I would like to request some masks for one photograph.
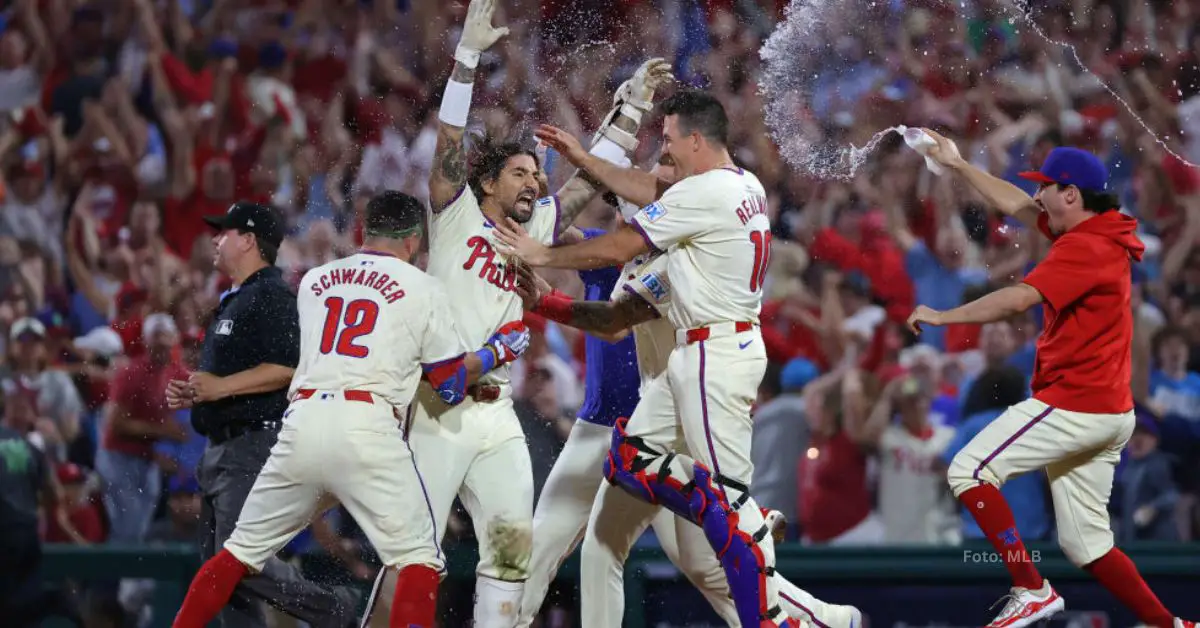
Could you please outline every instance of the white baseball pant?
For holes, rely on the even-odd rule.
[[[392,407],[376,396],[373,403],[344,400],[340,391],[318,391],[313,397],[290,404],[278,440],[244,504],[235,530],[223,547],[255,572],[307,526],[318,509],[331,503],[322,497],[328,494],[340,501],[364,532],[386,567],[422,564],[441,572],[445,564],[436,538],[432,509],[425,495],[423,477],[414,463]]]
[[[1111,492],[1116,464],[1135,427],[1134,411],[1118,414],[1098,414],[1074,412],[1055,408],[1035,399],[1029,399],[1011,407],[977,434],[953,459],[948,474],[950,486],[956,497],[985,481],[999,488],[1009,477],[1045,468],[1049,480],[1059,535],[1059,543],[1068,559],[1077,566],[1087,565],[1108,553],[1114,546],[1107,506]]]
[[[539,612],[549,587],[563,561],[572,553],[582,538],[594,505],[608,487],[602,476],[603,463],[611,444],[612,428],[577,420],[563,450],[557,459],[539,498],[533,525],[533,553],[521,607],[519,627],[527,628]],[[638,526],[632,538],[636,539],[651,524],[667,556],[706,597],[720,616],[736,625],[736,614],[724,580],[724,573],[699,529],[691,523],[679,520],[669,511],[660,509],[648,522]],[[616,566],[618,576],[618,595],[605,598],[605,606],[615,605],[618,618],[624,603],[621,587],[622,560]],[[699,543],[698,551],[682,552],[679,547],[680,542]],[[614,518],[609,525],[624,529],[630,524]],[[585,588],[580,596],[586,599],[590,594]],[[676,526],[681,527],[681,534],[676,533]],[[585,557],[584,570],[589,568]]]
[[[506,397],[490,402],[479,402],[469,399],[454,407],[447,407],[423,385],[408,422],[408,438],[418,468],[425,479],[434,516],[436,539],[440,546],[455,497],[459,497],[472,519],[479,546],[480,560],[476,568],[475,628],[511,628],[515,625],[530,561],[532,518],[534,496],[532,469],[526,439],[514,410],[511,398]]]

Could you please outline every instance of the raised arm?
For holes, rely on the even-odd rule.
[[[652,174],[627,167],[620,166],[586,151],[575,137],[566,131],[552,126],[542,125],[535,132],[535,136],[559,153],[572,164],[588,175],[591,184],[602,186],[628,202],[641,206],[647,205],[655,201],[670,185]]]
[[[928,154],[941,165],[960,174],[982,195],[988,204],[1007,216],[1015,218],[1031,229],[1036,229],[1040,211],[1033,198],[1016,186],[990,174],[972,165],[962,158],[954,142],[928,129],[923,130],[937,141],[937,146],[931,148]]]
[[[429,181],[431,211],[436,214],[443,210],[463,189],[467,180],[467,162],[464,140],[476,69],[481,54],[507,33],[507,28],[493,28],[492,23],[496,0],[471,0],[460,40],[455,53],[455,64],[444,93],[438,118],[438,127],[435,154]]]
[[[669,64],[661,58],[654,58],[643,63],[631,78],[621,85],[614,96],[613,107],[593,138],[589,155],[621,167],[630,167],[631,157],[638,147],[636,136],[642,119],[652,108],[652,102],[655,91],[673,79]],[[560,213],[557,236],[570,226],[582,211],[605,187],[584,169],[579,169],[563,185],[556,194]]]

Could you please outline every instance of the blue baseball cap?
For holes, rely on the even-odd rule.
[[[1106,192],[1108,180],[1108,171],[1102,161],[1091,153],[1074,147],[1059,147],[1053,149],[1047,157],[1040,171],[1021,172],[1019,176],[1024,179],[1044,184],[1053,183],[1063,185],[1072,185],[1082,190],[1092,192]]]
[[[819,376],[819,369],[809,360],[802,358],[794,358],[785,365],[780,376],[781,389],[785,391],[795,391],[801,389]]]

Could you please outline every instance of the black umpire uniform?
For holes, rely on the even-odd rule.
[[[201,549],[205,561],[217,554],[233,531],[243,505],[276,440],[287,404],[287,386],[271,392],[236,395],[213,401],[196,403],[191,414],[193,427],[209,441],[196,471],[202,492]],[[243,283],[222,295],[205,336],[198,370],[222,378],[269,363],[293,368],[298,364],[300,339],[296,298],[271,260],[264,260],[268,265],[246,278]],[[262,628],[265,624],[257,598],[315,627],[343,628],[355,624],[359,592],[349,588],[326,589],[303,578],[298,568],[272,557],[261,573],[244,578],[218,619],[224,628]],[[277,248],[284,237],[282,218],[273,208],[253,203],[237,203],[224,215],[207,217],[205,222],[217,229],[249,233]]]

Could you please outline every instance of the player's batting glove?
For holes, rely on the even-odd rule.
[[[530,331],[522,321],[514,321],[504,325],[488,340],[487,344],[497,355],[497,366],[513,362],[527,350],[530,342]]]
[[[471,0],[459,42],[454,55],[455,60],[472,69],[476,68],[483,51],[488,49],[509,32],[507,27],[493,27],[492,22],[495,9],[496,0]]]
[[[671,70],[671,65],[663,58],[652,58],[643,63],[629,80],[624,82],[615,93],[613,102],[614,106],[622,102],[630,105],[643,112],[649,112],[653,107],[653,99],[656,91],[674,80]]]

